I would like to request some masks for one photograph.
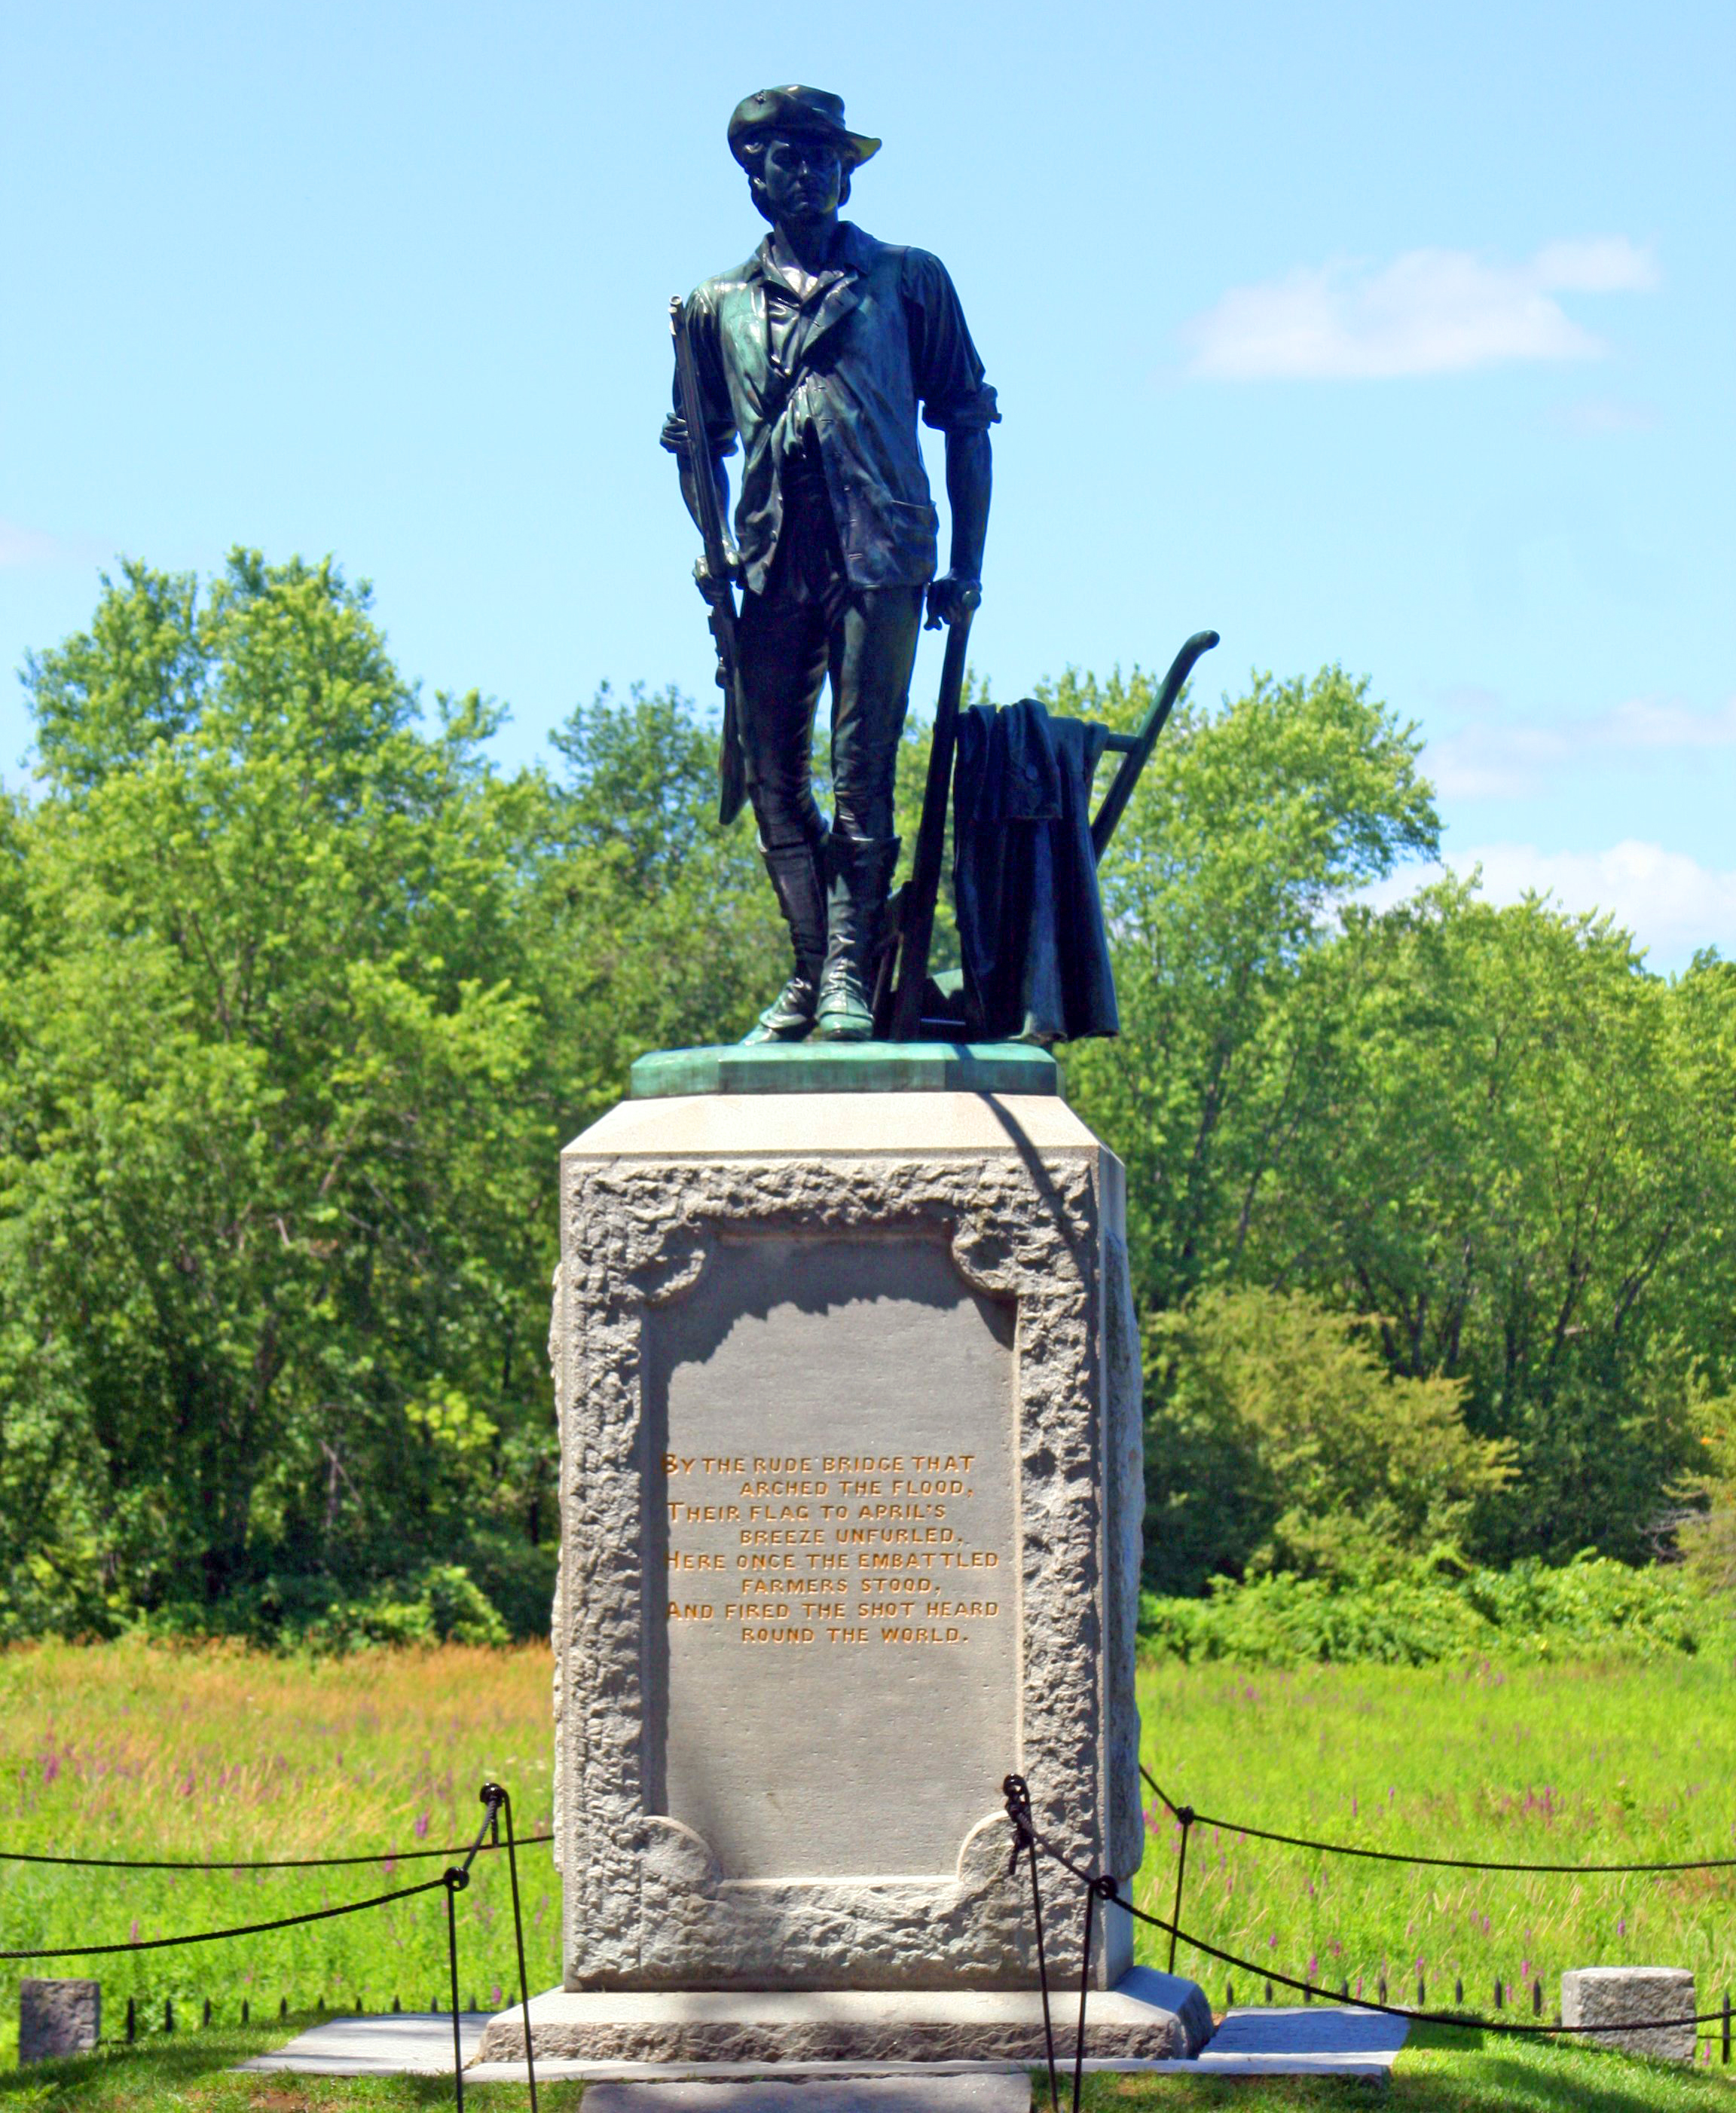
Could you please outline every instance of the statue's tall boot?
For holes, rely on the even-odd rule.
[[[900,839],[865,840],[850,837],[835,830],[831,839],[832,883],[828,903],[829,939],[816,1014],[815,1034],[827,1041],[863,1041],[873,1034],[873,983],[889,885],[900,851]]]
[[[827,956],[828,932],[826,879],[825,837],[816,842],[761,852],[791,933],[795,961],[794,972],[777,998],[743,1039],[747,1044],[803,1040],[813,1029],[820,983]]]

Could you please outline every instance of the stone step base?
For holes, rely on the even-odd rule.
[[[1038,1991],[555,1991],[533,1998],[529,2010],[535,2056],[608,2062],[1041,2061],[1046,2053],[1041,2000]],[[1091,1992],[1087,2001],[1086,2052],[1094,2059],[1187,2059],[1197,2054],[1212,2035],[1210,2006],[1197,1983],[1149,1969],[1136,1967],[1111,1990]],[[523,2017],[516,2007],[490,2019],[474,2061],[491,2063],[524,2060]],[[1057,2060],[1072,2061],[1078,2018],[1078,1989],[1050,1991]]]

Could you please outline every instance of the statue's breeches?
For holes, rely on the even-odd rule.
[[[829,673],[832,692],[832,752],[836,828],[846,836],[869,841],[892,836],[894,778],[923,603],[923,589],[916,586],[834,591],[822,599],[782,591],[776,582],[766,596],[745,595],[740,623],[740,730],[747,783],[763,844],[770,850],[815,839],[820,828],[810,781],[813,728],[820,689]]]

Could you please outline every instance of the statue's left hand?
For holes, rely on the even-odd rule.
[[[927,586],[926,628],[932,629],[959,623],[979,607],[982,600],[981,581],[949,572],[935,578]]]
[[[729,586],[740,584],[745,576],[745,569],[739,552],[731,545],[727,545],[724,554],[725,572],[722,581],[714,579],[706,557],[702,554],[694,564],[693,575],[699,592],[709,605],[717,606]]]

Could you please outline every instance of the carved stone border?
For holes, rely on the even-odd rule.
[[[562,1566],[556,1607],[557,1854],[563,1874],[565,1984],[570,1988],[1014,1987],[1034,1979],[1027,1872],[1009,1878],[1005,1818],[988,1812],[964,1840],[952,1880],[727,1882],[697,1834],[645,1807],[641,1724],[645,1699],[641,1529],[649,1463],[642,1418],[643,1314],[695,1284],[722,1231],[848,1235],[898,1226],[946,1240],[963,1277],[984,1294],[1016,1303],[1020,1616],[1019,1768],[1029,1779],[1038,1826],[1074,1860],[1130,1874],[1141,1848],[1132,1667],[1139,1522],[1138,1366],[1121,1236],[1119,1167],[1100,1148],[1047,1152],[743,1158],[565,1157],[563,1167],[563,1252],[550,1344],[561,1425]],[[1078,1973],[1076,1904],[1058,1890],[1049,1956],[1055,1971]],[[1124,1928],[1101,1955],[1101,1978],[1112,1983],[1127,1963]]]

